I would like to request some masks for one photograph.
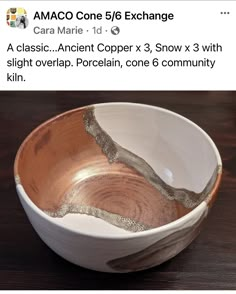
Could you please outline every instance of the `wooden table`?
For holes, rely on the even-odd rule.
[[[0,289],[236,289],[236,92],[0,92],[0,247]],[[175,258],[155,268],[142,272],[127,274],[111,274],[95,272],[78,267],[62,259],[49,249],[40,239],[34,231],[25,214],[16,194],[13,178],[13,165],[16,152],[20,144],[27,134],[38,125],[50,117],[70,109],[89,104],[110,101],[125,101],[151,104],[167,108],[185,116],[201,126],[213,138],[222,156],[224,169],[223,179],[218,198],[199,237],[186,249]]]

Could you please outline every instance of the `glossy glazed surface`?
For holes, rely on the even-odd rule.
[[[15,171],[18,195],[33,225],[43,240],[59,254],[71,261],[86,267],[103,271],[125,272],[145,269],[161,263],[176,255],[182,250],[196,237],[202,222],[208,212],[208,205],[216,192],[221,173],[221,160],[214,143],[200,128],[184,118],[163,109],[140,105],[123,103],[117,104],[108,103],[77,109],[61,115],[45,123],[34,131],[23,143],[16,158]],[[114,237],[117,227],[132,232],[146,231],[146,235],[136,235],[132,243],[117,231],[118,242],[112,248],[106,244],[112,235],[101,235],[103,241],[98,245],[100,230],[91,229],[90,220],[84,221],[80,215],[88,215],[94,220],[98,218],[114,226]],[[73,249],[71,232],[66,238],[68,229],[75,232],[73,226],[68,226],[64,217],[71,213],[79,215],[72,221],[78,223],[78,241],[73,241],[81,249],[79,254]],[[91,247],[97,249],[96,254],[100,251],[99,258],[79,241],[84,235],[92,242]],[[62,225],[60,235],[56,231],[51,235],[45,232],[45,225],[50,232],[58,224]],[[166,156],[158,157],[159,153],[151,153],[153,146],[157,151],[160,147],[166,150]],[[198,171],[198,158],[208,158]],[[148,134],[150,138],[148,142],[150,148],[146,148],[143,139]],[[150,126],[154,130],[157,125],[157,133],[148,133]],[[121,126],[126,121],[126,128],[116,127],[117,121]],[[36,206],[32,212],[30,198]],[[165,161],[167,157],[172,159],[169,166]],[[39,213],[38,220],[35,222],[35,213]],[[64,235],[62,246],[59,239]],[[179,133],[178,144],[175,135]],[[194,150],[194,157],[188,158]],[[149,230],[159,227],[161,230]],[[137,246],[136,250],[134,244],[136,238]],[[104,230],[105,222],[100,228]],[[166,250],[162,250],[162,242]],[[201,176],[194,177],[201,172]],[[129,267],[129,262],[134,265]]]

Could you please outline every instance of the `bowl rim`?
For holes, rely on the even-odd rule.
[[[148,236],[149,235],[154,235],[163,231],[169,230],[173,227],[180,225],[190,219],[201,210],[203,206],[208,206],[208,204],[215,195],[222,179],[222,171],[218,172],[218,177],[209,193],[210,197],[207,202],[204,200],[192,210],[185,215],[171,222],[159,227],[139,232],[128,232],[125,234],[117,233],[116,235],[102,234],[92,233],[92,234],[80,231],[78,228],[72,228],[67,226],[62,223],[56,222],[54,218],[49,216],[45,213],[39,208],[35,205],[26,192],[21,182],[19,182],[18,177],[19,177],[18,168],[19,157],[25,145],[36,132],[49,123],[54,121],[61,117],[81,110],[92,106],[96,108],[100,107],[116,105],[127,105],[147,108],[156,110],[167,113],[185,121],[186,122],[199,130],[202,134],[209,142],[216,156],[217,164],[222,170],[222,162],[220,154],[214,142],[208,134],[199,126],[195,123],[189,119],[173,111],[157,106],[139,103],[125,102],[106,102],[104,103],[97,103],[75,108],[61,113],[45,121],[32,130],[23,141],[17,151],[14,162],[14,171],[15,183],[17,191],[26,202],[33,211],[35,213],[47,221],[59,228],[64,229],[73,233],[95,238],[104,239],[116,240],[131,239]]]

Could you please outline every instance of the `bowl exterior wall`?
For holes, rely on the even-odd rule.
[[[208,209],[206,202],[200,204],[191,216],[187,215],[175,222],[154,230],[147,231],[139,235],[132,238],[123,237],[115,238],[103,238],[96,236],[88,236],[68,229],[55,223],[53,219],[47,216],[34,205],[28,197],[23,188],[19,183],[16,188],[23,207],[33,227],[43,241],[56,253],[70,262],[89,269],[105,272],[113,272],[120,273],[138,271],[150,268],[160,264],[175,256],[191,243],[200,231],[201,226],[204,220],[207,215]]]

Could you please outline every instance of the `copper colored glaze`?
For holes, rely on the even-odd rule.
[[[211,208],[216,199],[220,184],[220,183],[222,179],[222,171],[219,171],[215,184],[209,196],[206,200],[207,205]]]
[[[46,211],[51,215],[61,217],[70,212],[75,213],[81,211],[80,207],[83,206],[100,209],[124,217],[122,218],[130,219],[140,224],[144,225],[144,228],[154,228],[168,223],[175,220],[188,212],[180,204],[175,201],[170,201],[164,197],[150,184],[141,176],[137,174],[131,169],[130,170],[122,164],[116,164],[112,170],[109,165],[107,166],[106,162],[101,162],[93,161],[94,166],[98,167],[97,171],[92,168],[86,171],[90,175],[86,178],[81,180],[66,193],[65,200],[62,207],[52,213]],[[124,222],[119,227],[130,229]],[[139,229],[131,230],[134,231],[139,231]]]
[[[15,166],[15,173],[19,175],[23,186],[26,192],[34,203],[41,209],[58,209],[63,201],[65,194],[68,190],[76,181],[75,177],[78,171],[90,165],[90,159],[104,157],[101,151],[92,138],[88,135],[84,129],[83,120],[83,108],[79,111],[70,113],[64,116],[61,116],[54,120],[45,123],[33,132],[25,141],[18,154]]]
[[[86,132],[84,125],[83,118],[86,108],[81,108],[59,116],[45,123],[31,133],[22,145],[17,155],[15,165],[15,175],[19,175],[22,184],[26,192],[34,203],[41,209],[50,213],[55,214],[61,209],[62,205],[69,203],[75,206],[82,205],[93,207],[131,219],[148,227],[157,227],[175,220],[186,214],[190,209],[185,208],[174,200],[171,201],[162,196],[158,190],[157,190],[133,169],[121,163],[110,164],[107,158],[92,136]],[[72,192],[73,197],[69,197]]]

